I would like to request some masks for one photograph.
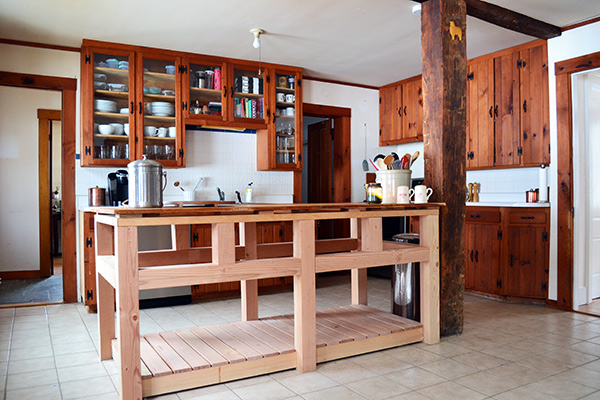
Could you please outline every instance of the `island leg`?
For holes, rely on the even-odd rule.
[[[118,315],[117,320],[117,347],[119,352],[120,362],[116,363],[120,366],[120,398],[124,400],[142,400],[142,395],[139,314],[138,256],[138,240],[137,227],[115,227],[116,245],[116,294]]]
[[[257,320],[259,316],[258,309],[258,280],[254,279],[255,280],[244,280],[240,281],[241,293],[242,321]],[[245,260],[252,260],[257,259],[257,247],[256,226],[256,222],[239,223],[240,241],[240,245],[245,246]]]
[[[302,372],[308,372],[316,369],[316,300],[315,277],[315,227],[314,220],[293,221],[293,255],[301,260],[301,274],[294,276],[294,329],[295,347],[297,355],[297,371]]]
[[[111,342],[115,337],[115,289],[101,274],[97,267],[96,272],[96,287],[99,339],[100,360],[107,360],[113,358]],[[114,227],[101,223],[95,222],[95,248],[96,256],[101,255],[114,255]]]
[[[361,242],[361,251],[380,251],[383,249],[382,236],[382,218],[378,218],[362,218],[355,223],[353,218],[351,225],[351,233],[353,238],[360,236]],[[368,301],[367,278],[367,268],[351,269],[351,283],[352,305],[367,305]],[[360,224],[360,235],[358,232],[358,224]]]
[[[424,343],[429,344],[439,343],[440,339],[439,293],[439,215],[434,215],[420,216],[420,245],[425,246],[429,248],[429,261],[420,263],[421,312],[421,321],[423,325],[424,333]]]

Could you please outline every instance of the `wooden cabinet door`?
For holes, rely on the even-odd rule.
[[[547,231],[545,226],[517,226],[513,225],[508,227],[508,237],[507,256],[503,289],[503,294],[511,296],[527,297],[532,298],[545,298],[547,295],[547,275],[548,253]]]
[[[522,150],[521,161],[523,165],[549,164],[550,159],[549,106],[547,44],[520,51],[519,69],[520,73],[520,80],[521,146]]]
[[[469,223],[465,225],[466,234],[465,247],[466,253],[467,267],[465,271],[465,287],[483,292],[495,294],[499,292],[499,275],[500,245],[501,241],[499,233],[500,226],[496,224],[481,224]]]
[[[416,79],[407,82],[402,85],[402,123],[401,138],[404,142],[422,140],[423,130],[422,132],[423,122],[423,109],[422,86],[420,76]]]
[[[495,75],[495,88],[494,92],[495,102],[494,110],[495,122],[495,166],[511,166],[520,164],[519,150],[520,144],[520,112],[519,89],[519,71],[517,67],[519,53],[510,53],[494,59]]]
[[[490,59],[468,64],[467,95],[467,168],[476,168],[489,167],[494,165],[494,59]]]
[[[382,146],[389,145],[393,140],[398,139],[399,118],[398,113],[398,96],[399,86],[387,86],[389,87],[384,87],[379,90],[380,100],[380,106],[379,110],[380,118],[379,145]]]

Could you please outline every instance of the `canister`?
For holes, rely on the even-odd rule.
[[[162,163],[147,159],[145,154],[142,159],[134,161],[128,164],[129,186],[129,206],[135,208],[141,208],[146,207],[157,208],[163,206],[163,192],[166,187],[167,181],[166,174],[163,170]]]
[[[99,188],[97,185],[96,187],[90,188],[88,190],[88,205],[91,206],[103,206],[105,205],[105,201],[106,189],[104,188]]]

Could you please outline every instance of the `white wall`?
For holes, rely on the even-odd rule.
[[[0,86],[0,189],[0,250],[0,271],[40,270],[39,238],[38,161],[38,129],[37,110],[41,108],[48,109],[60,109],[61,95],[57,92]]]
[[[557,149],[557,131],[555,63],[561,61],[588,54],[600,51],[600,22],[596,22],[582,27],[566,31],[559,37],[548,40],[548,46],[550,110],[550,123],[551,145],[554,154],[552,155],[553,161],[550,166],[549,176],[549,180],[551,187],[557,187],[557,167],[555,161],[555,156]],[[558,232],[557,221],[557,195],[556,191],[551,190],[550,203],[551,201],[551,227],[550,250],[550,262],[549,299],[557,300],[557,236]]]

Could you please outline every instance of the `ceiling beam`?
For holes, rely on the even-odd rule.
[[[467,11],[467,15],[471,16],[501,27],[531,36],[543,39],[549,39],[561,35],[561,28],[502,7],[480,0],[466,0]],[[419,3],[423,3],[428,0],[412,0]]]

